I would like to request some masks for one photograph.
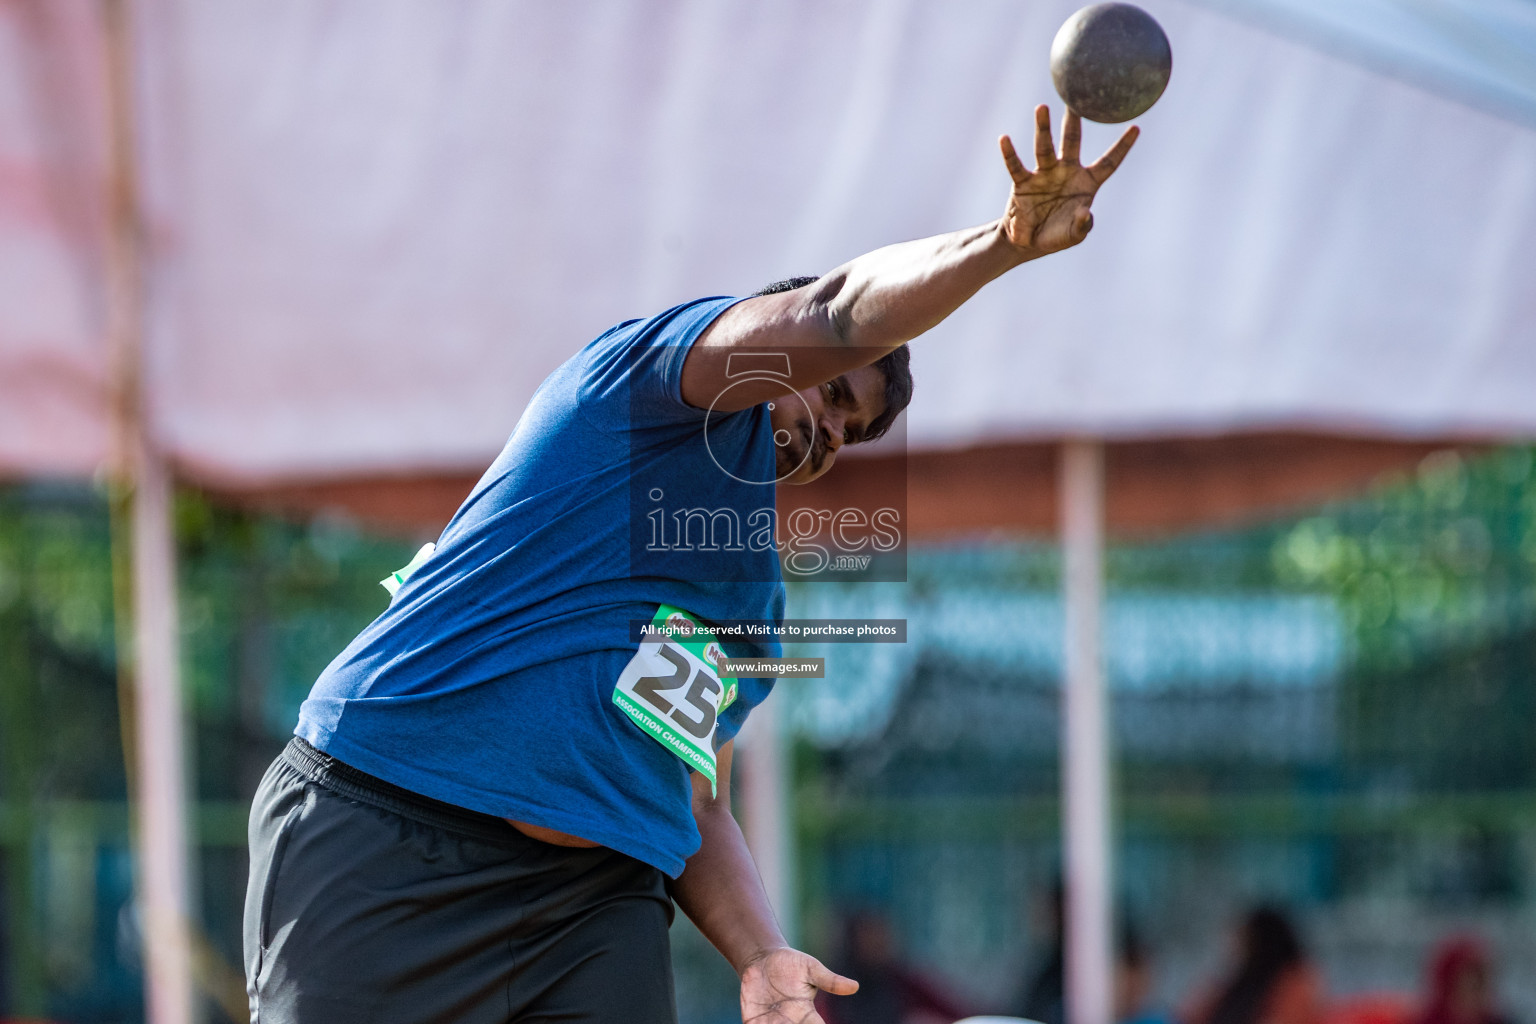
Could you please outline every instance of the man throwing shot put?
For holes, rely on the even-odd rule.
[[[785,943],[728,804],[733,738],[771,682],[730,676],[724,658],[778,656],[778,642],[717,638],[710,623],[783,620],[785,598],[771,522],[774,483],[804,483],[830,470],[841,447],[881,436],[912,396],[905,346],[1010,268],[1080,242],[1091,228],[1091,200],[1134,144],[1133,127],[1095,164],[1079,163],[1080,122],[1068,113],[1057,155],[1045,106],[1036,110],[1036,171],[1026,170],[1006,136],[999,141],[1013,185],[1003,216],[991,224],[876,250],[816,279],[799,279],[748,298],[706,298],[612,328],[559,367],[533,396],[504,449],[389,607],[326,668],[301,710],[295,737],[265,775],[250,813],[251,872],[243,926],[251,1020],[277,1024],[481,1024],[544,1021],[651,1024],[676,1021],[667,930],[676,904],[739,972],[742,1019],[749,1024],[820,1024],[812,1002],[819,991],[846,996],[858,986]],[[751,536],[679,535],[677,509],[705,510],[698,525],[740,522]],[[741,374],[766,359],[773,372]]]

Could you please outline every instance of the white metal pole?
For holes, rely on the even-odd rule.
[[[754,709],[743,730],[735,756],[742,768],[740,779],[741,817],[744,832],[771,906],[786,937],[792,942],[796,941],[797,922],[795,913],[791,821],[788,793],[789,783],[779,705],[785,695],[780,692]],[[782,692],[784,684],[781,680],[775,687]]]
[[[1065,659],[1063,773],[1066,914],[1065,925],[1066,1008],[1068,1024],[1113,1024],[1113,960],[1107,712],[1100,641],[1104,535],[1104,477],[1102,444],[1089,439],[1063,443],[1061,473],[1065,622]]]
[[[134,140],[133,67],[129,0],[103,2],[107,98],[110,115],[110,193],[111,227],[107,267],[109,344],[113,366],[117,490],[128,494],[131,587],[129,612],[133,623],[133,708],[120,708],[120,714],[133,716],[132,765],[138,912],[144,955],[146,1013],[149,1024],[192,1024],[195,1012],[189,920],[188,847],[173,511],[173,485],[168,467],[155,442],[142,386],[143,283],[140,216]]]
[[[172,512],[173,487],[163,459],[146,451],[138,469],[132,512],[134,621],[136,676],[137,835],[140,885],[139,906],[146,965],[146,1005],[149,1024],[191,1024],[193,1017],[193,976],[189,936],[187,836],[183,722],[179,660],[175,555]]]

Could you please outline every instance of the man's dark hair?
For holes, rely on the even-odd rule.
[[[885,435],[901,412],[910,404],[913,392],[913,380],[910,370],[910,350],[905,343],[875,361],[873,365],[882,372],[885,379],[884,401],[886,407],[868,426],[860,443],[871,442]],[[755,296],[764,296],[802,288],[818,281],[819,277],[797,276],[772,283],[754,293]]]

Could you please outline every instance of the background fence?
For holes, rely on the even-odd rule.
[[[1110,552],[1106,639],[1117,761],[1118,873],[1124,916],[1151,949],[1160,1005],[1170,1009],[1217,969],[1234,915],[1257,899],[1280,899],[1295,910],[1334,993],[1416,988],[1429,945],[1452,930],[1478,930],[1499,952],[1506,1002],[1519,1017],[1536,1018],[1536,473],[1529,448],[1512,448],[1470,460],[1442,454],[1357,500],[1245,529],[1116,545]],[[810,948],[835,958],[838,916],[856,908],[886,914],[905,955],[978,1010],[1006,1006],[1048,939],[1047,895],[1058,872],[1059,564],[1052,544],[997,540],[913,551],[907,584],[800,585],[791,592],[792,615],[907,617],[908,645],[827,645],[828,678],[780,684],[790,733],[800,926]],[[105,500],[87,487],[33,485],[0,490],[0,1014],[98,1022],[140,1020],[138,932],[129,903],[132,879],[115,653],[112,568]],[[297,526],[183,496],[178,509],[189,716],[194,725],[202,976],[216,994],[208,1013],[239,1006],[239,918],[244,889],[244,807],[316,673],[387,601],[376,580],[411,556],[413,542],[368,538],[340,520]],[[675,940],[683,1019],[704,1024],[735,1012],[731,975],[689,927],[679,924]]]

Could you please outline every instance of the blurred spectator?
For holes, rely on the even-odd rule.
[[[1317,1024],[1322,1015],[1321,983],[1317,971],[1307,959],[1292,923],[1281,910],[1263,905],[1251,911],[1243,921],[1238,939],[1239,955],[1237,963],[1211,991],[1195,1001],[1183,1017],[1186,1024]]]
[[[1129,921],[1124,921],[1119,930],[1119,955],[1116,969],[1114,1014],[1118,1024],[1167,1024],[1167,1018],[1151,1009],[1150,999],[1153,986],[1152,962],[1139,933]]]
[[[1049,923],[1049,946],[1032,973],[1011,1012],[1019,1016],[1046,1024],[1065,1024],[1065,964],[1064,941],[1065,899],[1064,889],[1059,881],[1049,891],[1046,916]],[[1149,1009],[1152,978],[1150,958],[1137,930],[1129,920],[1122,919],[1117,930],[1118,938],[1114,1005],[1115,1019],[1122,1024],[1165,1024],[1165,1018]]]
[[[1021,1017],[1046,1024],[1064,1024],[1064,939],[1065,897],[1063,884],[1058,880],[1051,888],[1046,898],[1045,917],[1048,930],[1048,947],[1029,976],[1012,1012]]]
[[[948,1024],[969,1014],[938,988],[899,959],[888,922],[882,915],[868,912],[850,914],[845,921],[841,957],[833,966],[835,970],[859,982],[859,992],[845,997],[821,995],[816,1008],[827,1024]]]
[[[1497,1010],[1493,994],[1491,965],[1485,949],[1476,938],[1465,936],[1443,942],[1431,959],[1427,976],[1428,992],[1417,1024],[1509,1024],[1509,1019]]]

